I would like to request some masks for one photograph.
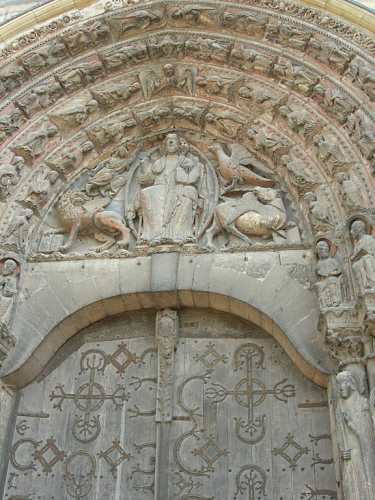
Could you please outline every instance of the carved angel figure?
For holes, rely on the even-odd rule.
[[[352,222],[350,229],[350,233],[354,242],[354,248],[351,257],[354,275],[355,277],[359,292],[362,295],[368,291],[375,292],[375,237],[367,233],[365,221],[358,219]]]

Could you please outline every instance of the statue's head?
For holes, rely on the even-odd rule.
[[[180,141],[178,135],[174,133],[171,133],[166,136],[165,143],[166,152],[170,154],[172,154],[177,153],[180,147]]]
[[[366,225],[364,221],[360,219],[355,219],[352,223],[350,227],[350,233],[352,237],[356,240],[365,234],[366,234]]]
[[[8,259],[4,261],[2,272],[3,276],[9,276],[15,274],[17,269],[17,262],[12,259]]]
[[[346,370],[344,370],[337,375],[336,378],[340,395],[344,399],[348,399],[354,391],[359,392],[358,384],[353,374]]]
[[[165,76],[170,77],[174,76],[175,72],[175,66],[169,63],[167,64],[165,64],[163,68],[163,73],[164,71]]]
[[[330,257],[330,246],[327,240],[319,240],[316,245],[316,249],[317,253],[319,259],[326,259]]]

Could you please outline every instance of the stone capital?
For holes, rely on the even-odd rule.
[[[324,336],[327,347],[332,358],[338,362],[340,369],[352,364],[362,364],[364,361],[364,353],[365,333],[363,312],[357,306],[348,304],[338,307],[326,309],[321,313],[320,328]]]

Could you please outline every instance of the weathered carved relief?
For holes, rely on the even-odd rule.
[[[178,332],[178,316],[176,311],[168,310],[164,310],[157,313],[156,324],[156,342],[158,353],[158,380],[156,400],[156,422],[171,422],[173,414],[173,396],[174,374],[174,352],[177,348]]]
[[[358,56],[356,56],[350,63],[348,68],[346,72],[347,77],[351,79],[351,81],[357,83],[362,90],[366,93],[371,101],[375,101],[375,74],[374,70],[365,60]]]
[[[101,106],[105,108],[110,108],[115,106],[126,102],[135,94],[140,90],[140,83],[135,79],[131,79],[127,82],[120,81],[108,82],[104,85],[99,86],[92,89],[90,91],[93,97],[99,104]]]
[[[81,98],[74,98],[70,100],[68,104],[64,104],[54,109],[54,112],[48,114],[50,121],[57,126],[59,130],[64,131],[77,128],[82,126],[89,120],[90,116],[95,114],[98,110],[98,102],[89,95],[81,95]]]
[[[339,140],[334,136],[328,133],[324,133],[314,138],[314,143],[316,147],[316,151],[318,159],[324,164],[327,170],[328,175],[332,176],[339,171],[347,168],[348,159],[344,152],[340,146]]]
[[[142,141],[134,148],[134,139],[118,148],[111,156],[87,170],[83,169],[83,175],[60,198],[56,205],[56,211],[49,223],[52,227],[61,226],[54,234],[68,232],[67,245],[59,248],[67,250],[75,243],[78,234],[105,242],[97,251],[103,251],[117,243],[123,247],[129,245],[145,249],[163,244],[175,245],[194,244],[197,248],[215,248],[214,237],[220,233],[230,234],[229,247],[236,245],[235,240],[243,240],[248,245],[267,242],[279,245],[295,244],[301,241],[296,223],[288,214],[289,203],[275,183],[274,174],[244,147],[237,143],[226,145],[215,143],[209,146],[196,137],[191,142],[182,135],[165,135],[165,144],[161,145],[157,135],[145,150]],[[108,146],[123,129],[111,127],[106,128],[110,135],[106,135],[103,127],[95,126],[86,131],[99,148]],[[59,156],[54,160],[47,160],[46,164],[59,172],[66,164],[65,175],[74,168],[78,158],[84,158],[67,152],[66,156]],[[187,110],[174,105],[171,112]],[[47,227],[44,235],[49,241],[51,232]],[[218,203],[219,192],[225,197]],[[226,240],[221,238],[219,246]],[[137,113],[137,122],[141,114]],[[107,233],[112,230],[112,237]]]
[[[69,94],[75,92],[90,83],[93,83],[104,76],[104,69],[102,64],[98,58],[92,58],[84,60],[80,63],[73,64],[66,68],[56,71],[55,77],[65,91]]]
[[[58,214],[63,228],[68,234],[68,239],[59,250],[64,252],[70,249],[80,232],[90,232],[94,234],[95,238],[104,243],[102,249],[107,249],[116,243],[125,249],[129,243],[129,231],[122,219],[116,212],[106,208],[109,204],[109,200],[105,199],[93,204],[90,197],[84,193],[79,191],[68,191],[60,198],[57,208]],[[114,238],[119,235],[118,239]]]
[[[309,247],[317,241],[316,288],[320,301],[326,346],[341,366],[364,365],[369,350],[362,323],[370,324],[374,307],[375,272],[372,268],[372,230],[359,228],[357,217],[372,214],[374,200],[371,172],[375,165],[373,102],[374,98],[374,69],[369,55],[375,53],[375,45],[366,34],[319,12],[290,3],[265,1],[240,6],[231,2],[180,3],[172,2],[122,7],[96,16],[61,32],[70,21],[58,20],[55,35],[49,24],[34,33],[40,44],[31,46],[29,34],[2,51],[10,57],[0,70],[0,94],[3,98],[0,120],[0,151],[1,241],[4,248],[35,258],[61,259],[94,257],[127,257],[162,251],[194,252],[257,250],[268,247]],[[126,482],[134,482],[134,495],[152,495],[155,488],[154,435],[131,450],[115,435],[91,453],[67,449],[46,435],[35,447],[26,434],[21,452],[29,446],[37,454],[31,461],[39,471],[65,469],[65,494],[73,499],[93,496],[99,466],[115,476],[143,449]],[[178,452],[180,466],[190,462],[190,474],[181,469],[182,482],[176,498],[259,497],[286,496],[270,489],[273,480],[267,466],[246,458],[233,466],[233,491],[210,491],[192,479],[200,470],[210,475],[226,460],[229,447],[215,432],[213,407],[209,407],[207,421],[202,421],[181,391],[175,399],[186,420],[196,428],[182,432],[184,450]],[[310,441],[286,433],[274,440],[275,459],[297,471],[309,456]],[[256,409],[260,389],[254,378],[251,395],[221,379],[224,399],[236,399],[240,408]],[[199,364],[214,372],[223,362],[223,351],[216,345],[201,350]],[[306,498],[334,495],[332,486],[315,484],[308,477],[296,495]],[[144,405],[141,397],[128,411],[135,420],[154,417],[154,404]],[[187,383],[212,388],[217,383],[198,371]],[[247,419],[244,413],[238,421],[255,432],[262,427],[256,417]],[[139,372],[133,386],[135,395],[148,383]],[[351,222],[353,250],[350,261],[350,238],[344,228]],[[83,414],[83,423],[95,426],[94,421]],[[9,485],[16,485],[16,476],[9,476]],[[300,273],[291,261],[290,273]],[[22,454],[16,446],[16,462]],[[260,277],[269,275],[261,268]]]
[[[184,139],[183,144],[177,134],[168,134],[165,140],[165,150],[157,160],[147,156],[135,167],[129,187],[136,186],[136,191],[128,194],[129,205],[127,218],[137,236],[138,244],[157,245],[161,243],[169,243],[180,244],[197,242],[210,220],[214,204],[217,200],[217,181],[212,167],[203,164],[206,163]],[[208,191],[209,187],[214,188],[213,192]]]
[[[21,157],[13,156],[12,160],[0,165],[0,196],[1,200],[4,200],[13,192],[21,177],[21,174],[24,167],[24,159]]]
[[[154,96],[162,93],[167,90],[175,89],[189,95],[193,95],[195,88],[195,70],[188,67],[179,67],[172,64],[165,64],[162,67],[139,72],[139,79],[143,94],[145,99],[149,99]]]
[[[326,240],[319,240],[316,246],[318,260],[316,268],[316,273],[318,277],[318,280],[316,284],[321,308],[323,310],[326,308],[337,307],[343,304],[347,298],[345,278],[342,265],[337,258],[333,255],[332,248],[332,244]]]
[[[373,471],[375,467],[375,455],[372,446],[367,445],[375,439],[368,399],[364,396],[359,383],[355,376],[349,371],[343,371],[336,376],[337,389],[337,396],[336,411],[338,440],[342,463],[343,475],[343,486],[345,499],[371,499],[373,495]]]
[[[355,219],[350,226],[350,232],[353,242],[353,251],[351,255],[351,260],[356,284],[359,294],[363,296],[367,292],[373,292],[375,289],[375,238],[372,234],[368,234],[368,230],[365,221],[362,219]]]
[[[37,128],[26,133],[22,139],[17,140],[12,149],[15,154],[22,157],[27,164],[32,165],[33,161],[44,153],[49,139],[55,137],[58,133],[58,129],[54,125],[47,121],[44,121],[39,128]]]
[[[47,109],[60,99],[64,94],[62,86],[53,78],[49,78],[37,85],[36,87],[29,90],[24,93],[15,100],[15,104],[29,119],[34,115],[44,109]]]
[[[15,345],[15,339],[11,333],[11,323],[13,318],[19,287],[20,263],[13,258],[4,258],[0,263],[1,267],[0,284],[0,366],[8,353]]]
[[[336,179],[339,185],[339,192],[341,195],[342,203],[349,213],[353,213],[367,207],[367,202],[364,195],[360,187],[358,179],[354,174],[347,172],[341,172],[336,175]]]
[[[65,45],[62,40],[57,38],[57,39],[43,46],[39,49],[28,53],[23,56],[20,61],[22,65],[32,77],[44,70],[55,65],[64,60],[68,53]]]
[[[25,117],[21,111],[21,110],[12,105],[5,113],[0,115],[0,144],[5,142],[8,137],[12,136],[15,132],[19,130],[25,122]]]

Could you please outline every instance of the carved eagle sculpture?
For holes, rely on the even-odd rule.
[[[218,170],[222,178],[226,184],[225,193],[235,188],[236,185],[249,185],[263,187],[273,187],[275,183],[274,181],[256,173],[252,170],[248,158],[246,158],[246,162],[249,166],[244,166],[245,161],[241,161],[237,154],[234,154],[233,147],[231,150],[231,156],[228,155],[221,144],[217,143],[209,148],[210,150],[215,156],[218,162]]]

